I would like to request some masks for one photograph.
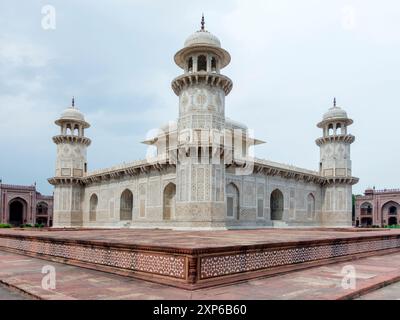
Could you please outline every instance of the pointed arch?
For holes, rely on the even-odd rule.
[[[335,134],[338,135],[342,134],[342,125],[341,123],[337,123],[336,126],[335,130]]]
[[[207,71],[207,57],[205,55],[202,55],[198,56],[198,58],[197,67],[198,71]]]
[[[360,207],[360,214],[363,215],[372,215],[373,213],[373,205],[369,202],[364,202]]]
[[[275,189],[271,194],[270,201],[271,216],[271,220],[278,220],[278,221],[283,219],[284,203],[284,198],[283,194],[279,189]]]
[[[95,222],[97,219],[97,213],[98,201],[98,197],[96,194],[92,194],[90,198],[90,204],[89,217],[89,221],[91,222]]]
[[[313,218],[315,213],[315,198],[313,194],[311,193],[309,193],[307,197],[307,217],[309,218]]]
[[[212,57],[211,60],[211,68],[212,72],[217,72],[217,61],[215,57]]]
[[[170,183],[164,188],[163,197],[163,219],[168,221],[174,218],[175,214],[176,192],[176,186],[174,183]]]
[[[26,222],[27,206],[27,202],[23,199],[19,197],[17,197],[8,202],[9,210],[9,223],[14,226],[17,227]]]
[[[121,195],[120,202],[120,221],[131,221],[133,217],[133,194],[129,189],[125,189],[122,193]]]
[[[227,217],[231,218],[235,218],[236,220],[240,220],[240,197],[239,188],[232,182],[226,186],[226,199],[227,203],[226,207],[227,213]]]
[[[400,210],[400,204],[395,201],[391,200],[392,201],[387,201],[382,207],[382,213],[388,215],[397,215],[397,214]]]
[[[46,202],[42,201],[41,200],[38,204],[37,202],[36,209],[36,215],[47,215],[48,213],[48,204]]]
[[[329,124],[328,127],[327,132],[329,136],[333,135],[334,133],[334,129],[333,124]]]

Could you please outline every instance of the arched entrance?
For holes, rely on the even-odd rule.
[[[271,220],[278,220],[278,221],[283,219],[284,202],[284,198],[282,193],[278,188],[271,193],[270,203],[271,213]]]
[[[90,204],[89,217],[89,221],[94,222],[97,220],[97,214],[98,198],[96,194],[92,194],[92,195],[90,199]]]
[[[45,202],[39,202],[36,207],[36,223],[39,224],[46,226],[48,226],[48,204]]]
[[[394,201],[387,201],[382,207],[382,214],[383,224],[390,225],[397,225],[398,221],[398,213],[400,210],[400,204]]]
[[[227,217],[234,218],[238,220],[240,219],[240,200],[239,191],[236,185],[232,183],[231,183],[226,186],[227,203]]]
[[[373,213],[373,208],[371,204],[372,203],[366,202],[361,205],[360,210],[361,215],[372,215]]]
[[[26,209],[26,202],[22,199],[13,199],[9,204],[9,223],[14,226],[17,227],[24,223],[24,217]]]
[[[164,190],[164,194],[163,198],[164,200],[163,215],[163,219],[166,220],[171,220],[175,215],[175,206],[176,188],[175,184],[171,183],[166,186]]]
[[[388,225],[390,226],[394,226],[398,224],[397,219],[397,217],[390,217],[388,220]]]
[[[41,202],[37,204],[36,210],[36,214],[39,215],[46,215],[47,217],[48,211],[48,207],[47,203],[43,202]]]
[[[366,227],[372,226],[372,218],[362,218],[361,221],[361,226]]]
[[[131,221],[133,217],[133,193],[128,189],[127,189],[121,194],[120,205],[120,220],[123,221]]]
[[[315,199],[313,194],[311,192],[307,197],[307,214],[308,218],[313,218],[315,213]]]

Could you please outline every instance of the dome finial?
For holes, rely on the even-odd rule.
[[[72,108],[76,107],[75,106],[75,100],[73,95],[72,100]]]
[[[336,100],[336,96],[333,101],[334,108],[335,107],[337,106]]]
[[[201,27],[201,31],[205,31],[205,22],[204,13],[202,14]]]

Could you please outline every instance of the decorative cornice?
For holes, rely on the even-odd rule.
[[[68,143],[79,143],[88,146],[91,144],[91,140],[89,138],[85,137],[70,135],[58,135],[53,137],[53,141],[55,144]]]
[[[211,73],[203,71],[194,73],[188,73],[180,76],[176,78],[172,81],[172,88],[175,94],[179,96],[181,91],[191,85],[196,84],[200,84],[200,83],[222,88],[227,96],[232,89],[233,83],[231,79],[223,75],[215,73]]]
[[[263,174],[269,176],[279,176],[286,179],[293,179],[299,181],[303,181],[309,183],[311,182],[323,185],[325,178],[311,171],[307,172],[307,170],[302,171],[294,169],[276,167],[267,163],[264,163],[258,160],[254,164],[254,173]],[[242,167],[241,165],[237,167]]]
[[[325,177],[325,182],[322,184],[325,186],[330,185],[345,184],[350,185],[354,185],[358,183],[359,182],[359,178],[353,177]]]
[[[52,177],[54,178],[49,178],[48,181],[51,184],[55,186],[58,185],[69,185],[73,184],[78,185],[82,185],[84,184],[81,178],[67,177]]]
[[[104,171],[96,173],[89,174],[81,179],[83,184],[88,185],[94,183],[98,183],[104,181],[108,181],[112,179],[116,179],[121,178],[125,176],[134,176],[148,173],[152,171],[156,171],[161,172],[165,171],[169,168],[176,168],[175,164],[171,164],[167,162],[161,163],[163,162],[156,162],[152,163],[146,162],[142,162],[142,163],[135,165],[123,167],[115,169],[111,169],[110,171]]]
[[[355,136],[348,134],[344,135],[333,135],[319,138],[316,140],[316,144],[319,146],[323,145],[324,144],[335,142],[342,142],[350,144],[354,142],[355,140]]]
[[[169,163],[168,161],[162,162],[155,162],[149,163],[144,160],[131,165],[123,166],[116,168],[92,173],[82,178],[62,177],[56,177],[48,179],[49,183],[53,185],[70,184],[89,185],[94,183],[98,183],[115,179],[149,173],[153,171],[165,172],[170,168],[176,168],[176,164]],[[335,184],[346,184],[355,185],[360,179],[353,177],[322,177],[318,172],[289,166],[285,167],[281,167],[275,166],[267,161],[258,159],[255,161],[249,163],[253,164],[253,173],[258,174],[263,174],[269,176],[279,176],[285,179],[292,179],[298,181],[303,181],[307,183],[314,183],[323,186]],[[230,167],[237,168],[246,168],[246,164],[250,162],[235,160],[233,163],[225,165],[228,169]]]

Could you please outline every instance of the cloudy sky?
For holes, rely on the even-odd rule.
[[[396,1],[257,0],[174,0],[170,1],[154,0],[69,0],[25,1],[1,0],[0,5],[0,177],[4,183],[29,185],[36,181],[41,193],[52,193],[52,188],[46,180],[53,175],[56,148],[51,139],[58,131],[54,121],[75,95],[77,107],[84,112],[92,126],[86,133],[93,140],[88,152],[89,171],[143,158],[147,148],[140,144],[150,130],[177,117],[178,101],[170,86],[171,80],[182,72],[173,62],[173,54],[183,46],[184,39],[198,29],[202,11],[206,17],[206,28],[220,38],[223,46],[232,54],[232,64],[222,71],[234,81],[234,89],[225,102],[227,117],[246,123],[265,144],[256,148],[257,157],[318,170],[319,152],[314,140],[322,134],[315,125],[332,105],[333,96],[355,122],[349,131],[357,137],[352,147],[353,173],[361,179],[354,192],[361,193],[366,187],[389,188],[400,187],[400,150],[399,145],[400,91],[400,3]],[[55,8],[55,29],[48,29],[49,21],[41,11],[46,4]]]

